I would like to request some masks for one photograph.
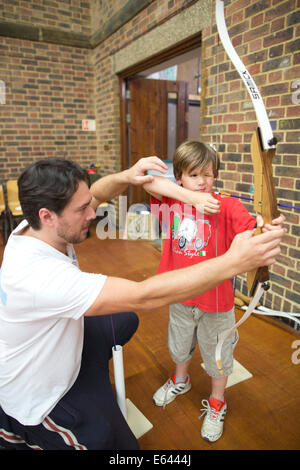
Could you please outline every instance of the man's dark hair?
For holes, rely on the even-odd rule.
[[[39,209],[46,208],[54,212],[58,215],[62,212],[76,191],[80,181],[85,181],[89,186],[89,176],[87,172],[76,163],[72,161],[60,158],[49,158],[37,161],[31,164],[23,171],[18,180],[19,199],[24,216],[32,228],[36,230],[40,229]]]

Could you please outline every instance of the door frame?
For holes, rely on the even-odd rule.
[[[124,70],[118,74],[119,80],[120,108],[120,130],[121,152],[121,164],[122,170],[127,169],[128,165],[128,141],[126,121],[127,106],[126,93],[126,80],[131,77],[147,69],[152,67],[197,48],[201,46],[202,38],[201,31],[195,35],[177,44],[172,47],[165,50],[155,56],[149,57],[142,61]]]

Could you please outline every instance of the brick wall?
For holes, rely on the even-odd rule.
[[[34,159],[56,156],[61,156],[77,159],[82,165],[87,166],[96,159],[96,138],[95,133],[81,131],[82,127],[81,119],[95,119],[93,93],[94,89],[93,70],[90,61],[90,51],[78,48],[0,37],[0,77],[6,84],[6,104],[0,106],[0,132],[1,136],[0,169],[0,180],[19,176],[21,169]]]
[[[60,155],[76,160],[84,166],[94,162],[101,162],[101,173],[109,173],[120,169],[120,119],[118,78],[111,71],[111,54],[172,16],[180,9],[185,8],[196,0],[172,0],[154,1],[128,21],[125,20],[143,5],[149,4],[149,0],[139,0],[139,5],[131,1],[106,2],[73,0],[69,2],[52,0],[43,2],[39,0],[26,1],[18,0],[11,2],[0,0],[0,15],[1,27],[10,26],[7,35],[29,37],[36,40],[27,40],[0,35],[0,79],[6,83],[6,104],[0,106],[0,180],[17,177],[22,169],[34,159]],[[109,27],[105,28],[104,40],[98,38],[99,46],[91,48],[90,34],[96,34],[104,16]],[[97,133],[81,131],[81,119],[97,119]],[[82,42],[83,48],[59,44],[60,40],[64,44]],[[84,33],[80,36],[67,34],[69,30]],[[122,10],[118,17],[119,6]]]
[[[239,55],[253,77],[263,97],[274,134],[279,140],[273,170],[277,192],[278,202],[299,207],[300,171],[299,156],[300,152],[299,131],[300,94],[298,90],[300,86],[299,45],[299,5],[296,0],[284,1],[249,1],[234,0],[226,2],[225,16],[230,38]],[[204,115],[202,120],[201,133],[206,142],[215,142],[220,152],[222,163],[219,179],[219,186],[229,192],[247,197],[253,192],[253,171],[250,150],[250,140],[257,121],[253,107],[244,85],[235,69],[227,57],[222,45],[218,40],[215,25],[203,32],[203,61],[202,94]],[[300,232],[299,228],[300,214],[297,210],[279,208],[285,216],[288,233],[284,240],[281,253],[276,264],[271,270],[272,289],[266,294],[266,304],[278,310],[299,312],[300,298]],[[249,211],[253,213],[251,203],[245,204]]]
[[[97,133],[99,156],[103,170],[107,172],[115,171],[121,169],[120,122],[119,79],[113,72],[111,56],[159,25],[171,18],[180,11],[196,2],[193,0],[161,0],[153,2],[141,11],[93,50],[93,55],[95,67],[95,77],[96,87],[95,92],[96,112],[98,127]]]
[[[91,31],[91,14],[90,1],[74,0],[70,1],[58,0],[15,0],[9,1],[5,0],[1,0],[0,5],[0,20],[16,24],[41,26],[49,28],[58,29],[62,31],[69,31],[78,32],[90,35]]]
[[[84,166],[96,161],[101,164],[102,173],[114,172],[121,168],[119,91],[118,78],[113,72],[112,63],[113,54],[192,5],[196,0],[138,0],[145,7],[135,12],[136,3],[130,0],[113,2],[82,1],[54,1],[0,1],[1,20],[31,23],[31,18],[39,12],[38,25],[66,32],[71,30],[84,36],[50,36],[57,44],[45,41],[43,34],[31,41],[0,36],[0,79],[7,83],[7,105],[0,105],[0,180],[18,176],[20,169],[36,158],[59,155],[75,159]],[[276,135],[280,140],[275,161],[274,173],[279,202],[299,205],[299,98],[299,17],[296,0],[233,0],[226,2],[226,19],[230,36],[240,56],[253,76],[262,94]],[[252,168],[249,145],[252,132],[257,123],[252,106],[240,79],[217,42],[214,12],[212,7],[212,28],[203,31],[202,90],[201,114],[202,118],[201,137],[208,142],[216,142],[217,136],[222,162],[219,183],[224,189],[248,196],[252,188]],[[284,241],[279,261],[272,269],[272,289],[267,295],[267,305],[279,310],[298,312],[300,303],[299,260],[299,211],[284,210],[289,231]],[[93,119],[97,121],[97,133],[81,132],[81,119]],[[104,34],[96,30],[100,26],[102,11],[109,27]],[[83,47],[73,47],[60,44],[73,40],[82,41]],[[116,4],[125,14],[126,21],[122,24],[122,15],[117,15]],[[52,25],[46,24],[46,17],[53,14]],[[89,34],[93,34],[98,46],[88,40]],[[75,8],[82,9],[76,21],[74,14]],[[58,10],[69,12],[58,15]],[[28,14],[24,16],[25,4]],[[34,29],[29,34],[37,34]]]

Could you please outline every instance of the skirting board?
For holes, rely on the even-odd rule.
[[[253,377],[253,375],[239,363],[239,362],[234,359],[233,367],[233,371],[231,375],[228,377],[228,381],[226,387],[227,388],[241,382]],[[202,362],[201,366],[205,369],[204,365]]]
[[[154,427],[150,422],[136,407],[127,397],[126,401],[127,419],[127,423],[135,436],[137,440]]]

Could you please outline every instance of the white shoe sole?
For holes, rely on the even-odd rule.
[[[187,393],[191,388],[192,387],[190,383],[183,391],[177,392],[177,394],[172,395],[167,401],[163,402],[155,399],[155,394],[153,397],[153,401],[156,406],[164,406],[170,403],[176,399],[178,395],[181,395]]]
[[[208,437],[204,435],[201,434],[202,438],[207,441],[210,442],[214,442],[218,440],[222,436],[223,432],[223,430],[219,435],[212,437]]]

